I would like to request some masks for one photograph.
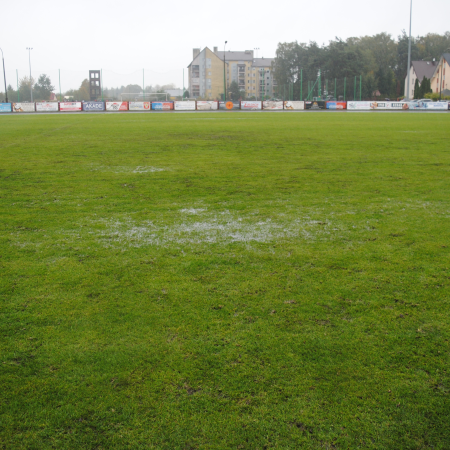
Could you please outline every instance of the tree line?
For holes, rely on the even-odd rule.
[[[8,100],[11,102],[31,102],[31,91],[30,86],[32,86],[33,92],[33,101],[45,101],[50,100],[51,94],[55,88],[52,84],[50,78],[45,74],[41,74],[37,81],[32,77],[24,77],[20,79],[18,89],[14,89],[11,84],[7,86],[8,96]],[[0,93],[0,98],[4,98],[1,100],[5,102],[4,93]]]
[[[295,100],[299,99],[301,90],[303,99],[306,98],[309,83],[309,89],[317,79],[319,68],[321,72],[321,88],[328,84],[328,93],[336,97],[343,95],[345,78],[347,92],[346,99],[351,99],[356,92],[358,98],[369,99],[378,95],[382,97],[397,98],[403,96],[405,79],[407,72],[408,46],[408,37],[404,31],[395,39],[388,33],[380,33],[373,36],[353,37],[343,40],[338,38],[320,46],[315,42],[304,43],[294,42],[278,44],[275,61],[273,65],[274,75],[278,83],[278,96],[282,95],[287,86],[293,86]],[[443,52],[450,52],[450,31],[442,35],[433,33],[412,38],[411,60],[439,61]],[[358,83],[353,83],[356,77]]]

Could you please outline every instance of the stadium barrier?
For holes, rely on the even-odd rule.
[[[266,100],[268,101],[242,101],[238,102],[206,101],[182,101],[128,102],[124,101],[106,102],[99,101],[85,102],[42,102],[30,103],[26,102],[16,103],[0,103],[0,113],[63,112],[98,111],[111,111],[115,112],[134,111],[202,111],[235,110],[251,111],[262,110],[268,111],[287,110],[340,110],[359,111],[382,110],[402,110],[443,111],[450,110],[450,102],[434,102],[412,101],[408,102],[390,101],[279,101]]]

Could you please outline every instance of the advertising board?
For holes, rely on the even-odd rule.
[[[58,103],[56,102],[38,102],[40,103],[36,103],[36,111],[41,112],[55,112],[59,111]]]
[[[305,102],[303,101],[284,101],[284,109],[287,110],[304,110],[305,108]]]
[[[12,104],[10,103],[0,103],[0,113],[3,112],[12,112]]]
[[[101,102],[95,101],[91,101],[89,102],[84,102],[82,103],[83,107],[83,111],[104,111],[105,109],[105,103],[100,101]]]
[[[264,101],[263,104],[263,110],[283,110],[283,101]]]
[[[106,110],[109,111],[127,111],[128,109],[128,102],[106,102]]]
[[[408,106],[409,107],[404,109],[415,110],[420,110],[424,111],[429,110],[437,110],[444,111],[449,109],[449,103],[445,102],[428,102],[412,101],[407,104]]]
[[[178,111],[192,111],[196,110],[196,102],[194,101],[175,101],[174,104],[174,109]]]
[[[129,110],[132,111],[149,111],[151,108],[151,102],[129,102]]]
[[[228,101],[227,102],[219,101],[219,109],[225,110],[229,110],[240,109],[240,102],[236,102]]]
[[[324,101],[306,101],[305,104],[305,109],[318,110],[326,109],[326,102]]]
[[[351,101],[347,102],[347,109],[350,110],[376,110],[378,109],[383,110],[388,109],[388,102],[368,101]]]
[[[174,108],[174,103],[172,102],[152,102],[151,105],[152,110],[173,110]]]
[[[60,109],[60,111],[81,111],[82,109],[82,103],[80,102],[61,102],[59,103]]]
[[[241,108],[241,110],[261,110],[262,108],[262,102],[260,101],[242,101],[240,102]]]
[[[327,101],[326,104],[326,109],[337,110],[343,110],[347,108],[347,102],[335,101]]]
[[[216,101],[197,101],[197,110],[202,111],[218,110],[218,102]]]
[[[386,105],[387,105],[387,109],[398,110],[400,110],[407,109],[404,102],[387,102]]]
[[[35,110],[35,103],[13,103],[12,106],[13,112],[34,112]]]

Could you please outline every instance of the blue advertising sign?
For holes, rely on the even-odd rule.
[[[174,103],[172,102],[152,102],[151,106],[152,110],[173,110],[174,108]]]
[[[11,103],[0,103],[0,112],[12,112],[12,107]]]
[[[347,109],[347,103],[343,101],[327,101],[326,104],[326,109],[338,110],[342,110]]]
[[[83,102],[83,111],[104,111],[105,109],[105,103],[103,102],[91,101],[93,102]]]

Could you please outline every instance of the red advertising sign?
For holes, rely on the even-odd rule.
[[[106,102],[106,110],[109,111],[127,111],[128,109],[128,102]]]
[[[60,111],[81,111],[82,109],[82,103],[80,102],[60,102]]]

